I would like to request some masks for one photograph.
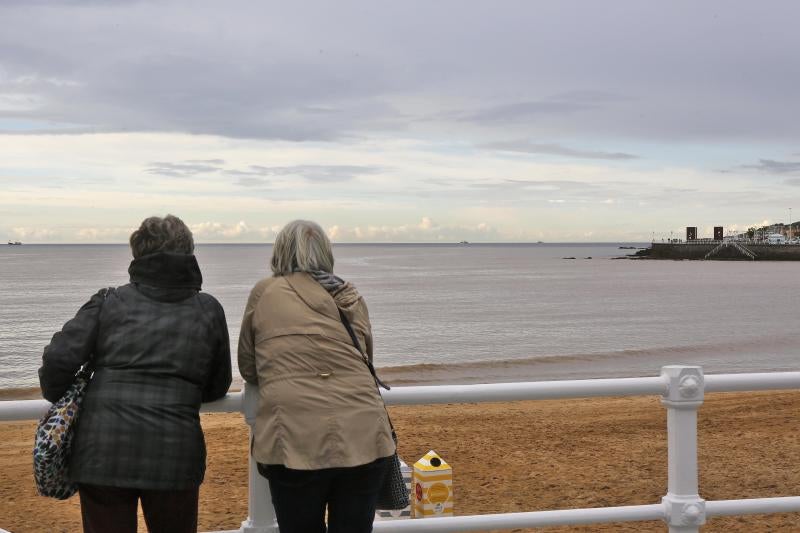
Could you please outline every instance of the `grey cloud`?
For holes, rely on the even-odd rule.
[[[558,93],[551,96],[549,100],[558,101],[571,101],[584,102],[603,103],[624,102],[634,100],[629,96],[605,91],[595,90],[575,90]]]
[[[548,115],[555,115],[568,114],[598,108],[596,104],[577,102],[555,101],[530,101],[505,104],[487,108],[474,112],[457,112],[448,115],[456,120],[483,123],[496,123],[528,121]]]
[[[264,187],[268,185],[268,180],[263,178],[247,177],[242,177],[237,180],[236,184],[245,187]]]
[[[205,174],[217,172],[220,168],[215,165],[205,164],[189,161],[184,163],[156,162],[150,163],[149,167],[145,169],[145,172],[152,174],[170,177],[182,178],[191,177],[201,174]]]
[[[573,180],[537,180],[515,179],[507,179],[503,182],[492,185],[499,187],[526,188],[531,189],[542,188],[546,188],[558,190],[583,191],[595,190],[607,187],[614,187],[620,185],[625,185],[618,182],[589,182]]]
[[[487,149],[514,152],[537,154],[555,155],[585,159],[616,160],[624,160],[637,159],[638,156],[631,154],[619,152],[607,152],[575,149],[555,144],[537,144],[522,140],[512,141],[489,143],[479,146]]]
[[[201,159],[197,160],[188,160],[187,163],[195,164],[220,166],[225,164],[225,160],[221,159]]]
[[[224,171],[225,175],[236,177],[240,176],[244,177],[251,176],[259,176],[264,175],[257,171],[250,170],[228,169]]]
[[[310,105],[308,106],[299,107],[298,112],[302,113],[324,115],[328,115],[336,113],[341,111],[333,107],[317,106]]]
[[[393,197],[440,198],[451,204],[474,205],[511,206],[515,207],[552,205],[556,200],[568,203],[594,204],[603,202],[608,199],[624,200],[641,192],[642,186],[634,187],[630,183],[613,181],[601,182],[588,182],[577,180],[538,180],[519,178],[511,178],[500,181],[483,181],[468,183],[460,182],[444,189],[418,187],[413,190],[397,190],[390,193]],[[426,180],[425,184],[431,184],[434,180]]]
[[[23,6],[27,7],[34,6],[61,5],[77,6],[94,5],[132,4],[145,2],[153,0],[3,0],[4,7],[11,6]]]
[[[152,162],[144,171],[150,174],[178,178],[188,178],[204,175],[227,176],[238,178],[237,184],[247,187],[253,187],[265,185],[269,182],[268,178],[298,177],[312,182],[325,183],[332,183],[348,181],[360,176],[375,174],[385,169],[374,166],[346,165],[308,165],[278,166],[248,165],[246,169],[232,168],[225,166],[225,160],[219,159],[207,159],[205,160],[189,160],[182,162]]]
[[[800,172],[800,161],[779,161],[768,159],[759,159],[758,164],[747,165],[743,165],[739,168],[757,170],[763,172],[781,174]]]
[[[800,187],[800,178],[791,178],[793,179],[788,179],[784,181],[784,185],[795,186]]]
[[[689,188],[666,187],[662,189],[665,194],[694,194],[699,192],[699,189]]]
[[[565,180],[564,181],[556,180],[537,180],[515,179],[507,179],[501,182],[480,185],[481,188],[500,189],[506,190],[510,189],[545,190],[559,190],[567,188],[577,188],[587,184],[581,182]]]
[[[348,181],[358,176],[378,173],[383,170],[379,167],[350,165],[312,165],[278,166],[273,167],[258,165],[251,165],[247,171],[233,169],[225,172],[233,176],[261,176],[265,177],[276,176],[297,176],[313,182],[333,182]],[[251,180],[247,182],[250,186],[255,182]]]
[[[401,132],[407,138],[455,136],[477,143],[512,137],[555,139],[590,137],[664,141],[793,140],[800,136],[800,122],[793,112],[800,72],[792,67],[800,40],[794,21],[800,18],[800,6],[791,0],[775,0],[766,11],[759,3],[680,3],[664,6],[627,0],[607,3],[504,3],[488,12],[483,3],[402,1],[379,9],[366,9],[358,3],[316,2],[276,6],[270,3],[232,0],[223,4],[212,0],[144,2],[81,0],[58,2],[9,0],[0,4],[0,94],[26,94],[39,104],[28,110],[0,110],[0,117],[78,124],[93,132],[119,131],[176,132],[267,139],[333,141]],[[742,34],[762,37],[743,41]]]

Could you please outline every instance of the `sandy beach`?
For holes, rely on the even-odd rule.
[[[400,454],[410,463],[433,447],[453,466],[457,515],[656,503],[666,491],[666,412],[654,397],[409,407],[391,408],[400,439]],[[723,499],[799,495],[800,489],[800,392],[709,394],[700,412],[699,452],[701,495],[708,499]],[[31,445],[35,422],[0,422],[0,527],[15,533],[81,531],[77,496],[63,503],[36,496],[31,473]],[[207,414],[202,417],[208,445],[208,472],[201,490],[200,531],[236,529],[247,514],[247,427],[239,414]],[[719,518],[711,520],[703,531],[788,532],[800,530],[800,514]],[[660,521],[573,528],[551,528],[546,531],[666,531]]]

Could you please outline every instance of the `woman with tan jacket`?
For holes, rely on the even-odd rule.
[[[276,237],[271,264],[273,275],[258,282],[252,290],[243,317],[238,352],[239,369],[243,379],[259,389],[259,408],[254,430],[253,455],[268,480],[281,533],[310,533],[326,531],[325,514],[327,508],[329,533],[371,532],[377,496],[388,462],[395,449],[385,409],[374,379],[362,357],[372,358],[372,335],[366,304],[353,285],[333,275],[333,256],[329,239],[317,223],[299,220],[288,223]],[[365,355],[355,346],[342,320],[342,314],[349,322]]]

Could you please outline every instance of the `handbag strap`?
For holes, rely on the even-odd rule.
[[[87,362],[83,365],[80,371],[89,375],[93,373],[95,369],[95,365],[94,358],[95,354],[93,350]],[[98,321],[99,319],[99,315],[102,310],[102,307],[110,292],[114,291],[114,287],[107,287],[102,289],[103,299],[100,304],[98,311]]]
[[[388,391],[391,388],[378,377],[373,364],[369,359],[362,349],[360,344],[349,321],[349,320],[341,309],[339,309],[339,314],[342,322],[349,334],[354,345],[361,355],[364,362],[368,368],[375,381],[379,396],[383,399],[380,390],[381,387]],[[396,439],[394,427],[384,401],[384,408],[386,412],[388,422],[392,431],[393,437]]]
[[[354,345],[361,355],[364,362],[366,364],[378,387],[387,390],[392,388],[379,378],[373,364],[363,350],[348,319],[342,310],[339,308],[339,313],[341,320],[347,331]]]

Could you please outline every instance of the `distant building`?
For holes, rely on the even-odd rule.
[[[769,233],[766,240],[770,244],[786,244],[786,238],[783,234],[779,233]]]

